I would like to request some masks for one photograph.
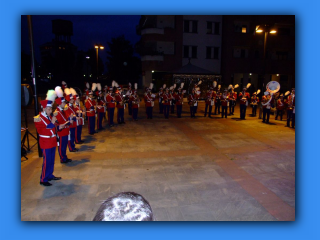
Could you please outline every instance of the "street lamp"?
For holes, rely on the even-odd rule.
[[[267,24],[263,25],[257,25],[255,30],[257,34],[258,33],[263,33],[264,31],[264,44],[263,61],[263,82],[265,82],[265,74],[266,56],[266,49],[268,34],[275,34],[277,31],[271,27]],[[263,86],[261,83],[261,81],[259,77],[258,80],[258,88],[263,88]],[[259,111],[259,119],[261,119],[262,112],[260,106]]]
[[[96,54],[97,66],[97,81],[98,79],[98,51],[99,49],[103,50],[104,48],[105,47],[100,45],[96,45],[94,46],[96,50]]]

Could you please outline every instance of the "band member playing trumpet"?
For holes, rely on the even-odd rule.
[[[164,114],[165,119],[168,119],[169,117],[170,104],[171,100],[169,90],[167,87],[165,91],[167,91],[161,96],[163,96],[163,100]]]
[[[106,103],[104,99],[104,95],[102,91],[98,91],[97,104],[97,130],[101,130],[105,128],[102,127],[102,121],[106,113]]]
[[[217,110],[219,115],[220,114],[221,98],[222,95],[220,91],[220,88],[218,88],[215,95],[215,111],[214,115],[217,115]]]
[[[221,118],[225,117],[226,119],[227,117],[227,109],[229,104],[229,100],[228,96],[227,89],[225,89],[224,92],[221,97],[221,103],[222,107]]]
[[[148,87],[147,92],[144,97],[145,102],[146,106],[147,119],[152,119],[153,117],[153,112],[154,100],[155,100],[153,96],[152,98],[151,89],[149,88]]]
[[[89,94],[89,96],[87,100],[85,102],[85,106],[87,111],[86,114],[88,118],[88,130],[90,135],[94,135],[92,134],[96,133],[95,128],[95,119],[96,103],[93,99],[93,92],[91,89],[88,94]]]
[[[173,96],[174,97],[177,110],[177,117],[180,118],[181,118],[182,108],[183,100],[183,96],[182,89],[181,86]]]
[[[138,110],[140,102],[139,96],[137,94],[137,90],[134,90],[133,94],[130,97],[132,104],[132,119],[135,121],[137,121],[138,115]]]
[[[236,103],[237,95],[234,91],[234,88],[232,87],[230,92],[229,95],[229,115],[234,115],[234,110]]]
[[[108,94],[106,96],[106,100],[108,111],[108,123],[110,127],[113,127],[114,125],[114,120],[113,122],[114,114],[115,104],[116,100],[113,94],[113,87],[109,87],[108,90]]]
[[[67,158],[66,151],[68,143],[69,128],[70,124],[73,124],[73,120],[71,117],[69,120],[64,110],[66,103],[64,96],[63,98],[63,93],[61,94],[62,90],[60,87],[56,87],[55,90],[57,94],[58,98],[55,100],[58,106],[56,110],[53,115],[57,118],[56,123],[60,125],[58,130],[59,142],[59,146],[58,150],[60,157],[60,162],[63,163],[71,162],[72,160]]]
[[[291,127],[294,128],[295,126],[295,89],[293,88],[290,95],[287,98],[286,104],[287,106],[287,127],[290,127],[290,121],[292,121]]]
[[[191,118],[195,118],[195,111],[197,103],[197,99],[195,91],[195,89],[192,89],[192,93],[190,95],[189,93],[188,99],[188,103],[190,107],[190,112]]]
[[[73,95],[75,102],[74,108],[75,108],[76,113],[77,125],[75,135],[75,140],[76,144],[82,144],[84,141],[81,140],[82,128],[82,127],[84,124],[84,119],[85,113],[83,105],[82,107],[81,104],[80,99],[78,95]]]
[[[259,96],[258,98],[256,92],[254,92],[252,97],[251,98],[252,114],[254,116],[256,116],[256,112],[259,101]]]
[[[270,94],[267,90],[265,93],[264,91],[264,96],[262,98],[261,103],[263,107],[263,122],[265,123],[269,123],[270,111],[272,110],[270,110],[273,104],[273,99],[271,95],[270,97]]]
[[[248,105],[250,97],[250,95],[247,91],[246,93],[246,88],[244,87],[242,92],[239,93],[240,103],[240,117],[241,119],[245,119],[246,113],[246,109]]]
[[[124,120],[124,116],[125,102],[124,97],[122,95],[122,90],[121,86],[119,86],[117,91],[115,95],[116,102],[117,102],[117,120],[118,124],[125,124]]]
[[[75,148],[75,133],[77,124],[76,123],[76,111],[73,105],[74,104],[74,100],[72,96],[71,92],[69,88],[65,88],[64,93],[65,91],[65,98],[68,102],[64,110],[66,114],[67,117],[73,120],[73,122],[74,123],[70,124],[69,129],[70,129],[68,139],[68,147],[70,152],[77,152],[78,150],[79,149]]]
[[[207,110],[209,107],[209,111],[208,115],[210,119],[211,118],[212,110],[212,106],[214,105],[214,101],[213,88],[211,87],[210,86],[209,90],[206,95],[205,108],[205,112],[204,116],[205,118],[207,114]]]
[[[159,98],[159,113],[162,114],[163,114],[163,96],[164,92],[162,87],[161,87],[158,94]]]
[[[275,120],[277,120],[279,115],[280,115],[280,119],[282,122],[283,111],[285,107],[285,104],[283,94],[281,94],[279,99],[277,101],[277,114],[275,118]]]

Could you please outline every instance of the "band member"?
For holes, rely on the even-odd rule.
[[[243,91],[239,93],[240,103],[240,117],[241,119],[245,119],[246,113],[246,109],[248,105],[250,97],[250,95],[247,91],[246,93],[246,88],[243,88]]]
[[[290,127],[290,121],[292,121],[291,127],[294,128],[295,126],[295,89],[293,88],[290,95],[287,98],[286,104],[287,106],[287,127]]]
[[[52,106],[56,95],[54,90],[49,90],[47,94],[46,100],[39,101],[43,110],[40,114],[34,117],[34,121],[36,129],[39,135],[39,142],[43,155],[43,161],[41,174],[40,179],[40,184],[45,186],[49,186],[53,185],[48,181],[55,180],[59,180],[62,178],[60,177],[53,176],[54,168],[55,155],[57,143],[56,130],[56,117],[52,116]],[[61,128],[65,128],[62,124]],[[60,128],[59,124],[57,128]]]
[[[259,97],[257,97],[256,92],[254,92],[252,97],[251,98],[252,114],[254,116],[256,116],[256,112],[259,101]]]
[[[234,92],[234,88],[232,87],[230,92],[229,95],[229,115],[234,115],[234,109],[236,105],[237,94],[238,93]]]
[[[163,98],[164,90],[163,90],[165,87],[165,83],[162,89],[162,87],[161,87],[158,94],[159,98],[159,113],[162,114],[163,114]]]
[[[114,120],[113,122],[114,114],[115,104],[116,100],[113,93],[113,88],[111,87],[109,87],[107,96],[106,97],[107,106],[108,112],[108,123],[110,127],[113,127],[114,125]]]
[[[224,92],[221,97],[221,103],[222,107],[221,118],[223,118],[223,117],[227,118],[227,109],[229,104],[228,93],[227,89],[225,89]]]
[[[88,118],[88,131],[90,135],[94,135],[92,134],[96,133],[95,128],[95,119],[96,103],[93,99],[93,92],[91,89],[88,94],[89,94],[89,96],[85,103],[86,110],[87,110],[86,114]]]
[[[75,94],[73,97],[75,101],[74,107],[76,112],[76,121],[77,125],[75,135],[75,140],[76,144],[81,144],[85,141],[81,140],[82,130],[82,128],[83,124],[84,126],[84,121],[85,111],[83,106],[81,106],[81,104],[79,96]]]
[[[169,91],[171,100],[170,106],[171,110],[171,114],[174,114],[175,103],[174,92],[174,88],[170,89],[170,93]]]
[[[102,127],[102,122],[104,117],[106,113],[106,103],[104,99],[104,95],[102,91],[98,91],[97,102],[97,108],[96,106],[97,112],[97,130],[101,130],[105,128]]]
[[[58,106],[55,112],[54,111],[54,116],[57,118],[56,123],[60,126],[58,130],[59,144],[59,148],[58,150],[60,158],[60,162],[63,163],[71,162],[72,160],[67,157],[66,152],[67,147],[68,143],[69,129],[70,124],[73,124],[73,121],[71,117],[69,120],[64,110],[66,103],[64,96],[63,98],[63,93],[61,87],[57,87],[56,86],[55,91],[57,95],[59,97],[55,100]]]
[[[117,105],[116,104],[117,110],[117,120],[118,124],[125,124],[124,119],[125,100],[123,96],[122,95],[122,90],[121,86],[119,86],[116,92],[115,97]]]
[[[170,96],[169,90],[170,89],[166,88],[165,93],[161,96],[163,96],[163,101],[164,115],[165,119],[168,119],[169,118],[170,104],[171,99]]]
[[[197,100],[196,96],[195,89],[192,89],[192,91],[190,95],[189,93],[188,99],[188,103],[190,107],[190,112],[191,118],[195,118],[195,108],[197,104]]]
[[[147,119],[152,119],[153,115],[152,117],[153,112],[154,100],[155,100],[154,96],[151,96],[154,94],[151,94],[151,88],[148,88],[147,90],[147,94],[145,94],[144,100],[145,100],[147,116]]]
[[[183,101],[183,96],[182,89],[181,86],[173,96],[174,97],[177,110],[177,117],[180,118],[181,118],[182,111]]]
[[[79,149],[75,148],[75,133],[77,124],[76,123],[76,111],[73,105],[74,104],[74,100],[72,96],[71,92],[69,88],[65,88],[64,92],[65,94],[65,99],[67,100],[68,104],[66,104],[65,109],[64,108],[67,117],[73,120],[73,122],[69,127],[68,146],[70,152],[77,152],[78,150]]]
[[[279,99],[277,101],[277,114],[275,118],[275,120],[277,120],[279,115],[280,115],[280,119],[282,122],[283,111],[285,107],[285,104],[283,94],[281,94]]]
[[[132,119],[135,121],[139,120],[138,119],[138,111],[140,103],[140,101],[139,97],[137,93],[137,90],[134,90],[133,94],[130,97],[132,104]]]
[[[205,106],[205,112],[204,117],[206,117],[208,108],[209,108],[209,113],[208,115],[211,119],[212,109],[213,104],[214,106],[214,101],[213,88],[211,87],[210,86],[209,90],[206,95]]]
[[[270,110],[273,104],[273,99],[271,99],[272,97],[268,91],[267,90],[264,94],[264,96],[262,98],[261,103],[263,107],[263,121],[261,122],[268,123],[269,123],[270,111],[272,110]]]
[[[125,95],[125,101],[128,102],[128,112],[131,117],[132,114],[132,104],[131,97],[133,93],[131,85],[131,83],[129,83],[128,89]]]
[[[221,98],[222,95],[220,91],[220,88],[218,88],[215,95],[215,115],[217,115],[217,110],[218,112],[218,114],[220,114]]]

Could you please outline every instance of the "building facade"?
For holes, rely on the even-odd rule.
[[[141,35],[141,39],[136,46],[136,50],[141,55],[142,67],[143,86],[147,86],[153,81],[166,78],[165,76],[172,74],[174,70],[186,65],[190,62],[194,65],[198,67],[209,71],[213,74],[220,74],[221,68],[221,50],[222,16],[202,16],[185,15],[170,16],[150,15],[142,15],[139,24],[137,27],[137,34]]]
[[[244,16],[238,15],[236,16],[223,16],[222,37],[222,50],[221,67],[222,81],[224,85],[234,84],[239,84],[241,88],[249,83],[253,84],[250,90],[252,92],[259,89],[263,92],[267,83],[271,81],[278,81],[281,86],[281,92],[286,91],[295,86],[295,16],[279,16],[275,15],[271,16],[264,16],[260,15],[254,16]]]

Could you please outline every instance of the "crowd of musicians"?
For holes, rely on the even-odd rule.
[[[101,84],[97,83],[93,83],[91,87],[87,82],[85,92],[81,98],[73,88],[69,88],[65,82],[62,82],[62,87],[58,86],[53,90],[49,90],[45,99],[40,102],[42,110],[38,115],[34,117],[34,121],[39,137],[39,142],[43,155],[43,162],[40,180],[40,184],[46,186],[51,186],[50,181],[62,179],[53,175],[56,149],[57,146],[61,164],[66,164],[73,161],[67,155],[67,149],[71,152],[77,152],[76,144],[83,144],[84,142],[81,137],[82,133],[82,129],[86,118],[88,127],[88,133],[92,135],[103,129],[103,121],[105,118],[111,128],[114,126],[114,120],[115,108],[117,108],[117,113],[116,120],[118,124],[125,124],[124,117],[124,111],[128,107],[128,113],[134,122],[138,120],[138,110],[140,107],[140,98],[137,92],[137,84],[135,84],[133,89],[130,83],[128,89],[125,93],[123,87],[113,81],[111,86],[106,86],[102,89]],[[257,112],[257,108],[262,107],[263,115],[263,122],[269,123],[270,110],[276,108],[276,121],[279,117],[281,121],[285,110],[287,111],[287,126],[295,128],[295,90],[282,94],[271,96],[267,90],[260,100],[258,96],[260,92],[256,92],[251,96],[245,87],[238,95],[235,91],[236,86],[229,85],[229,87],[221,91],[221,87],[214,85],[207,90],[205,98],[205,110],[204,117],[221,114],[221,118],[226,118],[234,114],[234,109],[238,99],[240,104],[240,118],[245,119],[247,108],[250,104],[252,108],[252,116],[256,116]],[[169,118],[170,114],[176,114],[177,118],[181,118],[183,104],[185,98],[190,110],[190,117],[195,119],[200,98],[200,93],[199,83],[194,86],[188,95],[183,88],[183,83],[178,87],[174,85],[168,88],[164,85],[157,94],[152,93],[153,84],[146,88],[144,93],[145,111],[147,119],[153,119],[153,108],[157,98],[159,106],[159,113],[164,115],[165,120]],[[56,108],[53,113],[53,106],[56,102]]]

